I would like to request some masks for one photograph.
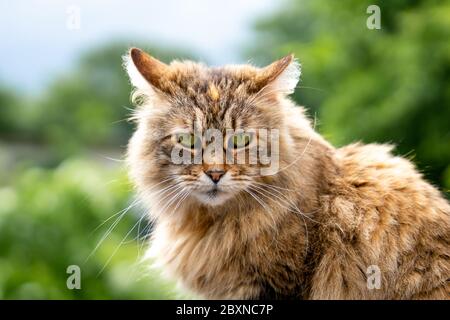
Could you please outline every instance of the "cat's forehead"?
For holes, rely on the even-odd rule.
[[[231,67],[209,68],[202,65],[189,64],[186,68],[179,70],[177,75],[170,80],[173,110],[184,122],[190,125],[196,124],[202,127],[211,127],[218,128],[244,126],[249,122],[249,116],[253,107],[251,102],[251,98],[255,92],[253,79],[254,73],[253,68],[247,67]]]
[[[232,99],[243,98],[255,94],[258,89],[255,80],[257,69],[250,66],[235,66],[213,67],[208,67],[202,64],[190,62],[178,63],[171,64],[171,73],[167,78],[168,84],[174,86],[174,90],[179,90],[178,94],[185,94],[187,97],[193,94],[202,95],[211,100],[216,101],[226,99]]]

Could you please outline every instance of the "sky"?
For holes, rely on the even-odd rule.
[[[265,15],[277,8],[279,1],[271,0],[230,0],[226,1],[204,0],[194,0],[190,1],[174,0],[147,1],[141,0],[2,0],[0,4],[0,37],[2,45],[0,52],[0,82],[10,87],[33,93],[41,91],[51,79],[69,69],[81,52],[93,46],[117,39],[137,39],[146,42],[189,49],[202,59],[211,64],[237,63],[242,61],[240,51],[252,34],[252,24],[257,18]]]

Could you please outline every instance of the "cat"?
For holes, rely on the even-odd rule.
[[[409,160],[391,154],[393,147],[389,145],[355,143],[341,148],[335,148],[316,132],[304,109],[289,99],[299,80],[300,66],[291,54],[263,68],[246,65],[212,67],[189,61],[174,61],[168,65],[135,47],[124,56],[124,64],[134,88],[132,98],[136,106],[133,117],[138,125],[128,145],[127,160],[131,179],[136,187],[138,195],[148,208],[154,227],[148,256],[186,288],[201,297],[215,299],[448,299],[450,294],[449,275],[450,205],[437,189],[425,181]],[[217,160],[218,154],[230,151],[232,156],[244,152],[252,142],[263,139],[257,134],[245,134],[252,128],[279,130],[277,170],[268,174],[261,173],[266,166],[260,163],[229,163]],[[173,163],[173,150],[177,148],[193,156],[205,148],[202,135],[209,127],[224,133],[224,149],[214,152],[208,161]],[[227,140],[226,129],[245,131]],[[265,141],[268,150],[274,146],[269,141]]]

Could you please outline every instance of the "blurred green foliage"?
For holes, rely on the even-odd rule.
[[[126,121],[128,115],[130,86],[123,70],[121,57],[130,46],[130,42],[116,42],[85,52],[72,69],[56,77],[42,95],[29,97],[8,87],[0,87],[0,298],[83,299],[171,298],[180,296],[174,287],[138,261],[145,243],[136,239],[146,235],[146,220],[139,224],[142,211],[137,205],[129,210],[95,251],[97,245],[123,209],[135,203],[122,165],[107,159],[108,154],[121,154],[132,130],[132,125]],[[286,0],[279,11],[256,21],[256,39],[248,46],[247,55],[260,66],[293,51],[302,64],[303,76],[293,99],[308,107],[317,118],[317,129],[338,146],[355,141],[396,143],[400,154],[409,154],[432,182],[444,189],[450,188],[450,81],[450,3],[443,1],[399,0],[395,1],[323,0]],[[185,51],[137,45],[166,62],[176,58],[196,58]],[[366,7],[376,3],[381,9],[381,30],[369,30],[366,26]],[[81,290],[68,290],[66,286],[68,265],[80,265],[82,273]]]
[[[4,87],[0,87],[0,137],[5,140],[13,138],[20,139],[28,136],[27,128],[32,126],[27,125],[30,119],[27,116],[27,107],[25,106],[26,102],[21,100],[17,94],[12,89]]]
[[[106,220],[115,212],[119,212],[130,205],[130,187],[127,181],[125,172],[86,160],[73,159],[62,162],[56,169],[28,168],[22,170],[12,185],[0,187],[0,268],[0,299],[20,299],[24,298],[45,299],[93,298],[98,299],[113,298],[117,299],[126,298],[169,298],[175,296],[171,284],[163,282],[144,265],[138,264],[137,257],[142,254],[142,242],[137,241],[139,220],[135,211],[125,214],[114,230],[94,252],[95,247],[115,219]],[[66,270],[69,265],[78,265],[81,269],[81,290],[69,290],[66,285],[67,274]],[[125,236],[133,225],[137,225],[127,238]],[[141,221],[140,230],[144,229],[147,221]]]
[[[450,189],[450,180],[446,179],[445,171],[450,169],[450,7],[449,1],[417,0],[376,1],[368,0],[348,0],[340,1],[318,0],[286,1],[280,12],[256,22],[259,40],[249,51],[251,56],[261,63],[266,63],[292,51],[302,64],[302,80],[294,97],[300,103],[308,107],[313,115],[317,115],[320,132],[337,145],[343,145],[354,141],[395,143],[399,154],[410,156],[431,181],[442,188]],[[366,21],[370,14],[366,13],[367,6],[377,4],[381,13],[381,30],[369,30],[366,26]]]

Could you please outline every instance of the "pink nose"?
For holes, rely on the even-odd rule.
[[[220,179],[225,173],[225,171],[221,170],[210,170],[206,171],[206,173],[211,179],[214,183],[218,183]]]

